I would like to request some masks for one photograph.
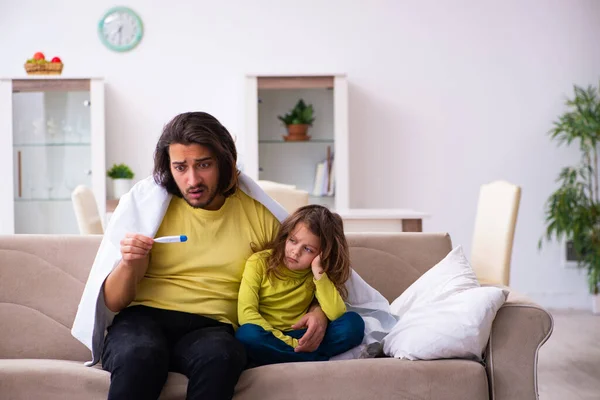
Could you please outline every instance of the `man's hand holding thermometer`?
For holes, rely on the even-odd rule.
[[[158,237],[154,239],[140,234],[128,233],[125,238],[121,240],[121,251],[123,262],[135,264],[137,260],[146,259],[154,243],[179,243],[187,241],[187,236],[183,235]],[[142,274],[145,274],[147,267],[147,261]]]
[[[115,269],[108,277],[104,287],[105,302],[108,308],[113,312],[117,312],[128,306],[132,302],[135,297],[137,289],[137,285],[144,276],[148,268],[149,262],[149,253],[155,243],[181,243],[187,241],[187,236],[183,235],[161,237],[154,239],[144,235],[135,233],[127,233],[120,243],[120,248],[122,257],[121,261]]]
[[[122,258],[125,263],[133,262],[147,257],[154,243],[179,243],[187,241],[187,235],[168,236],[160,237],[153,239],[142,234],[128,233],[124,239],[120,241]]]

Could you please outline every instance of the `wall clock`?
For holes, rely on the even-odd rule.
[[[107,11],[100,20],[98,26],[98,32],[100,39],[105,46],[111,50],[119,52],[129,51],[137,46],[141,40],[143,35],[143,26],[141,18],[132,10],[126,7],[114,7]]]

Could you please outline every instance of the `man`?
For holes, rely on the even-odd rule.
[[[193,112],[179,115],[167,124],[156,146],[153,179],[172,196],[155,236],[187,235],[186,243],[159,244],[146,234],[127,233],[120,243],[121,259],[105,280],[100,297],[111,311],[118,312],[106,336],[102,356],[104,369],[112,373],[108,399],[157,399],[167,378],[168,371],[180,372],[189,378],[187,399],[231,399],[238,379],[247,362],[243,345],[234,338],[234,330],[237,326],[237,296],[245,262],[255,249],[274,239],[280,223],[265,206],[239,189],[235,145],[228,131],[213,117],[205,113]],[[314,351],[319,346],[327,327],[327,318],[316,305],[293,328],[308,328],[296,351]],[[126,216],[116,213],[112,219]],[[136,218],[145,219],[141,211]]]

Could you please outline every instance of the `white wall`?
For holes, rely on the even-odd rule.
[[[122,3],[138,10],[147,29],[142,44],[130,54],[111,53],[100,44],[96,32],[97,20],[114,1],[62,1],[0,0],[0,76],[23,76],[23,62],[36,51],[61,56],[66,64],[64,74],[105,76],[107,83],[107,163],[129,162],[140,178],[151,171],[153,147],[164,123],[178,112],[201,109],[214,114],[243,141],[245,73],[300,73],[347,72],[350,81],[351,177],[351,205],[358,207],[403,207],[430,212],[433,217],[425,222],[426,231],[450,231],[454,241],[469,250],[479,184],[501,177],[522,185],[523,193],[514,249],[512,285],[549,306],[588,307],[585,279],[575,271],[561,268],[559,246],[548,246],[538,253],[536,243],[542,231],[542,207],[560,167],[577,159],[576,150],[558,149],[546,137],[552,121],[563,109],[562,101],[573,85],[599,82],[600,2],[594,0],[410,1],[379,0],[231,1],[164,1],[132,0]]]

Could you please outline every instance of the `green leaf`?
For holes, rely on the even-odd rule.
[[[285,116],[278,116],[278,119],[282,121],[285,125],[296,124],[305,124],[312,125],[315,119],[314,116],[314,110],[312,105],[307,106],[303,99],[299,99],[293,109],[288,112]]]
[[[134,174],[132,170],[125,164],[121,163],[123,164],[113,164],[112,168],[107,171],[107,176],[113,179],[132,179],[134,178]]]

